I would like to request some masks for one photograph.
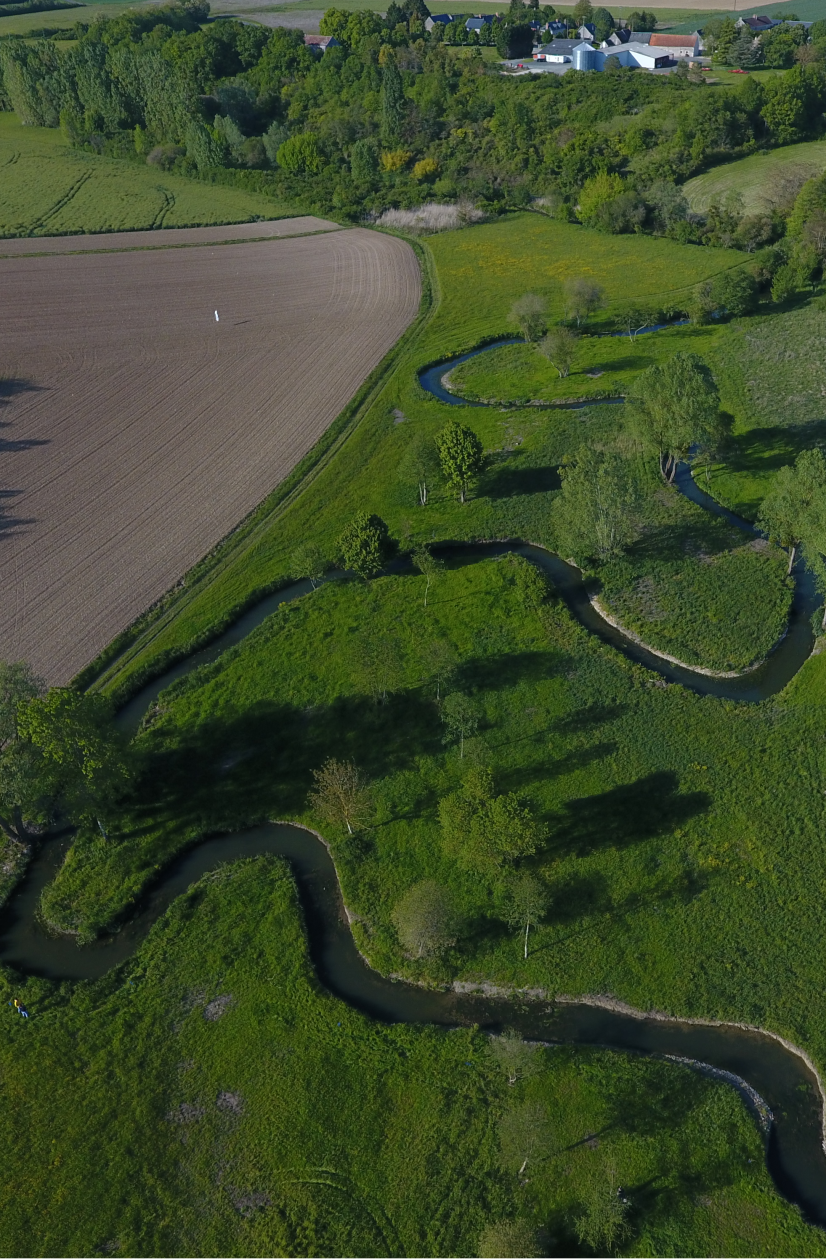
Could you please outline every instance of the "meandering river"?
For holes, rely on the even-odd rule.
[[[368,966],[354,944],[333,861],[324,843],[313,833],[291,824],[276,823],[205,840],[178,856],[163,870],[128,923],[112,938],[79,948],[71,938],[50,936],[38,926],[36,914],[42,890],[55,877],[72,839],[68,835],[47,837],[0,916],[0,959],[17,970],[63,980],[94,979],[128,959],[172,901],[218,863],[267,853],[286,857],[294,873],[306,920],[311,957],[321,982],[337,996],[375,1019],[451,1026],[475,1023],[493,1030],[514,1026],[527,1038],[547,1042],[606,1047],[679,1058],[732,1082],[760,1117],[760,1098],[773,1116],[767,1135],[767,1164],[779,1189],[813,1220],[826,1225],[826,1158],[823,1147],[821,1095],[817,1078],[800,1054],[765,1032],[728,1025],[710,1025],[652,1017],[581,1001],[569,1002],[427,990],[383,977]],[[514,549],[540,565],[582,625],[631,658],[672,681],[702,692],[743,701],[758,701],[781,689],[805,661],[812,649],[811,615],[818,601],[806,571],[798,572],[789,632],[763,666],[740,678],[712,678],[669,663],[629,640],[595,611],[578,570],[541,548],[516,542],[507,544],[449,544],[444,549],[453,558],[470,562]],[[132,734],[163,688],[240,641],[282,603],[310,592],[310,582],[298,582],[262,600],[213,644],[170,669],[127,703],[118,716],[123,729]],[[686,466],[678,470],[678,489],[709,510],[719,512],[746,531],[754,527],[722,508],[696,487]],[[451,363],[438,365],[442,376]]]

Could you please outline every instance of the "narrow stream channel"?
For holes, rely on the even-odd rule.
[[[72,842],[69,834],[49,836],[41,845],[25,877],[0,914],[0,960],[17,970],[60,980],[93,980],[129,958],[172,901],[216,864],[269,853],[287,858],[294,872],[305,917],[311,957],[321,982],[334,994],[373,1018],[393,1022],[478,1025],[488,1029],[517,1028],[526,1038],[557,1043],[604,1047],[687,1059],[739,1078],[741,1093],[750,1101],[746,1084],[764,1100],[773,1116],[767,1143],[767,1164],[779,1190],[812,1220],[826,1226],[826,1156],[823,1149],[821,1101],[816,1078],[801,1058],[767,1034],[730,1026],[709,1026],[626,1014],[581,1002],[563,1003],[492,998],[466,993],[430,991],[385,978],[368,967],[357,951],[345,913],[335,868],[326,847],[314,834],[294,825],[274,823],[202,841],[172,860],[146,894],[131,920],[113,937],[79,948],[71,938],[49,936],[38,927],[36,914],[43,889],[53,880]],[[580,572],[544,549],[516,542],[508,544],[446,544],[442,551],[452,560],[466,563],[516,550],[538,564],[548,575],[580,623],[631,658],[668,679],[697,691],[749,702],[759,701],[782,689],[812,650],[811,614],[818,600],[806,572],[798,573],[790,630],[763,666],[741,679],[714,679],[668,663],[630,641],[602,619],[590,603]],[[117,717],[122,728],[132,735],[161,691],[175,680],[242,640],[283,602],[310,593],[310,582],[299,582],[263,599],[213,644],[170,669],[127,703]],[[750,532],[754,528],[719,505],[696,486],[685,464],[678,470],[677,487],[694,501]]]

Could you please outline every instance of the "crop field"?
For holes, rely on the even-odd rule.
[[[231,188],[212,187],[138,163],[131,163],[78,152],[60,143],[60,133],[46,128],[21,127],[14,115],[0,113],[0,237],[102,232],[227,223],[276,218],[287,210],[268,197]]]
[[[754,155],[717,167],[688,181],[683,188],[692,210],[698,212],[704,212],[712,200],[724,198],[728,193],[735,192],[742,196],[746,213],[763,212],[769,207],[776,179],[801,169],[810,178],[826,169],[826,141],[821,140],[793,145]]]
[[[0,618],[0,657],[26,658],[52,682],[66,681],[260,502],[306,453],[416,314],[421,285],[413,252],[397,239],[357,229],[297,238],[185,249],[0,259],[0,276],[8,311],[4,323],[2,400],[4,433],[0,469],[6,509],[0,563],[5,598]]]

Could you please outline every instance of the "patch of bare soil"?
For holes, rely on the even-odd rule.
[[[308,451],[415,316],[421,294],[418,267],[411,247],[399,239],[360,228],[317,235],[188,248],[0,259],[0,285],[5,298],[0,369],[0,552],[0,659],[26,659],[51,683],[65,683],[260,502]]]
[[[192,228],[178,228],[100,233],[86,235],[18,238],[0,240],[0,257],[15,257],[46,253],[67,253],[111,251],[135,249],[153,249],[267,239],[281,239],[308,234],[341,230],[339,224],[313,216],[303,216],[286,219]]]

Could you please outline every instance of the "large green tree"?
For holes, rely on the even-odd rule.
[[[107,824],[115,806],[130,785],[131,773],[125,741],[113,723],[111,703],[99,694],[83,694],[65,686],[50,689],[46,696],[34,698],[24,709],[18,711],[18,724],[21,735],[41,754],[46,771],[72,821],[96,823],[104,837],[108,837]]]
[[[631,464],[616,452],[584,447],[559,469],[563,488],[553,503],[552,516],[558,547],[563,554],[582,560],[589,558],[604,562],[619,555],[637,537],[640,496]]]
[[[338,541],[338,548],[345,567],[352,570],[360,576],[366,579],[376,576],[381,570],[394,549],[387,525],[379,516],[360,510],[345,529]]]
[[[475,432],[457,420],[450,420],[435,439],[444,476],[447,481],[458,493],[460,502],[465,503],[470,482],[480,471],[483,461],[483,446]]]
[[[645,449],[656,455],[660,471],[665,481],[673,482],[678,461],[685,459],[694,444],[716,441],[721,425],[719,394],[712,373],[700,357],[693,353],[678,352],[663,364],[655,364],[639,375],[628,398],[630,426]]]
[[[813,553],[820,554],[826,549],[826,457],[819,448],[802,451],[793,465],[781,468],[776,475],[771,489],[763,501],[758,517],[758,526],[766,532],[770,539],[789,550],[788,572],[791,573],[797,549],[801,544]]]
[[[495,792],[491,771],[475,767],[467,773],[461,788],[439,801],[439,813],[446,850],[464,867],[491,878],[497,876],[503,868],[520,858],[534,853],[544,837],[546,828],[536,820],[530,805],[512,792],[501,794]]]

